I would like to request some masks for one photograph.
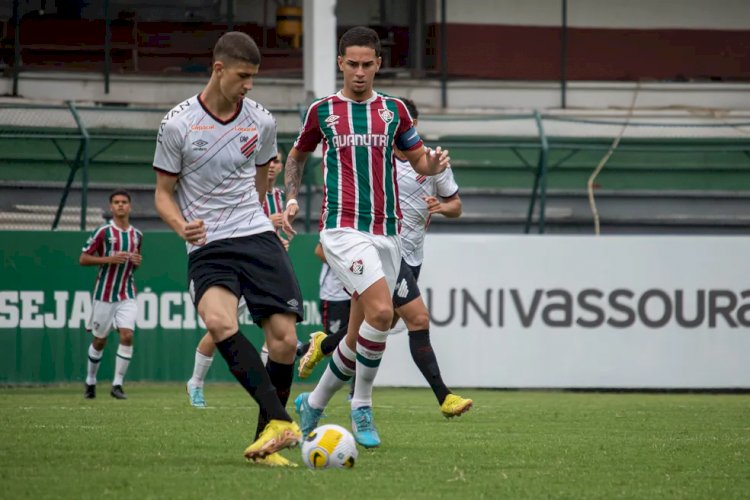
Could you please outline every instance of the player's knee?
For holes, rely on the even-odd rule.
[[[385,331],[389,329],[393,316],[393,308],[386,306],[380,306],[378,307],[374,307],[368,318],[368,322],[375,328],[382,331]]]
[[[120,333],[120,344],[128,346],[132,345],[133,341],[133,331],[131,330],[127,330],[123,329],[125,330],[120,330],[119,335]]]
[[[425,330],[429,329],[429,313],[425,310],[420,310],[415,313],[411,315],[403,317],[409,331]]]
[[[238,330],[237,319],[217,311],[217,312],[212,311],[206,313],[203,319],[209,332],[214,339],[218,337],[225,338]]]

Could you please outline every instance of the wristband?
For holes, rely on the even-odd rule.
[[[296,199],[292,198],[286,201],[286,208],[287,208],[291,205],[298,205],[298,201]]]

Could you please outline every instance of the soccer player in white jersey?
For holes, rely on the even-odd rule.
[[[128,222],[131,209],[131,198],[129,192],[122,190],[117,190],[109,195],[109,202],[112,218],[110,222],[96,229],[90,236],[82,250],[79,260],[81,266],[99,266],[93,293],[92,313],[86,329],[94,335],[88,350],[88,358],[84,397],[93,400],[96,396],[97,373],[109,332],[114,328],[119,331],[119,342],[115,366],[115,372],[110,395],[117,399],[128,399],[122,387],[132,356],[133,348],[133,337],[137,315],[136,288],[133,274],[142,262],[141,249],[143,234]]]
[[[204,385],[206,376],[212,364],[215,351],[215,345],[210,332],[206,332],[199,342],[196,350],[192,377],[188,380],[186,387],[189,401],[192,406],[205,409],[206,405],[204,391]],[[289,244],[280,233],[281,223],[281,215],[284,197],[283,190],[275,186],[276,179],[281,170],[282,166],[280,154],[271,160],[268,169],[267,186],[268,190],[264,197],[263,208],[264,212],[276,229],[278,236],[286,248]],[[248,309],[244,298],[240,298],[237,316],[242,317]],[[265,342],[260,352],[263,364],[268,366],[268,349]],[[259,420],[257,433],[261,432],[263,421]]]
[[[287,158],[285,180],[287,200],[284,216],[284,231],[290,235],[295,234],[291,224],[298,211],[297,200],[305,161],[322,141],[324,192],[320,239],[328,263],[353,297],[349,333],[335,351],[325,372],[312,393],[301,394],[295,401],[304,433],[314,428],[331,397],[357,371],[356,383],[351,405],[353,433],[358,443],[366,447],[378,447],[381,440],[373,423],[372,387],[382,356],[393,316],[392,296],[400,264],[400,244],[398,235],[400,216],[393,154],[396,147],[402,151],[416,171],[424,175],[436,175],[449,166],[447,152],[437,148],[434,152],[425,148],[404,105],[400,100],[377,93],[373,88],[374,78],[381,65],[381,44],[375,30],[360,26],[348,30],[340,39],[337,62],[345,83],[341,91],[316,101],[308,109],[301,132]]]
[[[414,361],[433,391],[444,416],[448,418],[460,415],[471,409],[474,401],[453,394],[443,382],[438,363],[429,336],[429,313],[421,297],[421,293],[417,283],[423,260],[424,237],[432,215],[439,214],[451,218],[459,217],[463,210],[458,188],[450,168],[435,176],[429,177],[416,173],[401,152],[396,150],[396,167],[402,216],[402,226],[400,234],[402,249],[402,257],[397,285],[393,297],[395,313],[393,327],[401,317],[408,330],[410,352]],[[332,344],[337,344],[344,334],[333,334],[323,338],[319,334],[300,360],[299,373],[302,378],[307,377],[318,362],[330,353]],[[412,100],[401,98],[417,126],[418,121],[418,109]]]
[[[263,212],[258,194],[266,192],[267,166],[277,153],[275,120],[265,108],[244,95],[250,91],[260,63],[260,51],[252,38],[242,32],[230,32],[221,36],[214,47],[211,78],[202,91],[173,108],[161,122],[153,164],[157,172],[155,205],[162,219],[187,243],[189,288],[199,314],[233,375],[260,407],[260,419],[267,423],[258,437],[244,452],[246,459],[276,465],[290,465],[289,461],[275,452],[297,444],[302,435],[284,407],[291,385],[296,344],[296,322],[302,321],[302,302],[300,290],[289,259],[270,222]],[[269,347],[269,366],[267,372],[258,352],[238,328],[237,313],[240,296],[244,297],[254,322],[262,327]]]

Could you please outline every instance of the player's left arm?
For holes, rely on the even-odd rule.
[[[261,165],[256,165],[255,184],[259,199],[260,203],[263,204],[266,194],[269,190],[268,181],[268,170],[271,160]]]
[[[130,260],[136,270],[141,264],[142,262],[142,244],[143,234],[139,234],[138,244],[135,252],[130,255]]]
[[[446,198],[441,198],[434,196],[430,196],[424,197],[430,214],[440,214],[448,218],[456,218],[462,216],[462,203],[459,195],[457,193]]]
[[[414,125],[413,121],[405,107],[401,101],[396,100],[399,117],[399,124],[394,139],[395,146],[405,155],[414,170],[421,175],[431,176],[439,174],[450,166],[450,158],[448,155],[448,150],[444,150],[439,146],[434,150],[425,146]]]

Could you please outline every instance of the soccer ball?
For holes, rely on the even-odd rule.
[[[305,437],[301,447],[302,457],[305,464],[312,469],[341,468],[352,468],[358,455],[355,439],[347,429],[335,424],[326,424],[316,428]]]

